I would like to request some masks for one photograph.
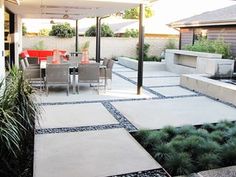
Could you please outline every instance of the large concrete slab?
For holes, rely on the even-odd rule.
[[[114,130],[92,131],[88,132],[72,133],[50,134],[36,135],[35,139],[34,172],[34,177],[102,177],[146,170],[161,168],[159,164],[132,138],[132,136],[123,129],[112,129]]]
[[[180,87],[179,86],[176,86],[172,87],[166,87],[154,88],[150,88],[153,90],[163,95],[168,97],[177,96],[183,96],[192,95],[196,95],[196,93]]]
[[[236,109],[234,108],[205,97],[190,97],[186,98],[182,98],[168,99],[139,101],[125,102],[120,102],[112,103],[116,108],[134,124],[137,128],[144,129],[158,129],[168,125],[177,126],[181,126],[187,124],[197,125],[198,124],[218,122],[218,121],[227,119],[228,120],[236,120]]]
[[[80,87],[80,91],[79,94],[73,94],[71,89],[71,91],[68,97],[66,94],[66,90],[64,88],[59,90],[59,89],[53,91],[53,90],[50,91],[48,96],[47,97],[45,93],[38,94],[37,98],[38,98],[37,102],[42,103],[48,103],[67,102],[84,101],[111,100],[120,99],[141,98],[148,98],[156,96],[146,91],[141,95],[136,94],[137,90],[136,85],[133,84],[128,81],[123,79],[120,77],[113,74],[113,78],[112,83],[109,79],[108,82],[108,87],[106,91],[105,92],[103,87],[102,89],[101,87],[99,95],[98,92],[93,87],[89,87],[89,84],[85,84]]]
[[[178,85],[180,84],[180,78],[178,77],[165,77],[161,78],[145,78],[143,79],[144,85],[145,86],[163,86]],[[131,79],[136,81],[136,79],[133,78]]]
[[[57,105],[43,106],[43,110],[42,118],[40,121],[40,127],[43,128],[54,128],[69,127],[90,126],[95,125],[116,124],[118,123],[114,118],[106,109],[101,103],[90,103],[88,104],[79,104],[61,105]]]

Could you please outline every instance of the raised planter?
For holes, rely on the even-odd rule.
[[[165,71],[166,69],[166,67],[165,62],[159,62],[145,61],[143,65],[143,70],[146,71]],[[136,70],[138,70],[138,61],[133,59],[131,59],[127,57],[118,57],[117,60],[118,58],[118,63],[129,68]]]
[[[182,74],[209,74],[212,76],[216,76],[230,77],[233,71],[234,65],[234,61],[232,60],[226,59],[222,59],[222,55],[220,54],[214,54],[201,52],[197,52],[181,50],[166,50],[165,57],[167,70],[175,73]]]
[[[212,97],[216,99],[222,100],[222,101],[230,103],[236,106],[236,89],[235,85],[230,84],[222,82],[208,78],[210,76],[208,75],[203,75],[193,74],[187,75],[187,74],[181,76],[180,81],[181,86],[194,90]]]

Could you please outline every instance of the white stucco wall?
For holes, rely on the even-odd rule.
[[[22,50],[22,19],[20,15],[15,15],[15,25],[14,23],[15,27],[14,39],[15,45],[15,64],[18,68],[19,64],[19,54]]]
[[[5,65],[4,50],[4,22],[3,24],[4,20],[4,0],[0,0],[0,23],[1,21],[0,26],[0,37],[1,35],[0,40],[0,81],[2,81],[2,80],[5,76]]]
[[[108,58],[122,56],[132,57],[136,57],[136,46],[138,42],[138,38],[102,38],[101,41],[101,58],[106,57]],[[28,37],[24,36],[23,39],[23,49],[32,49],[32,47],[40,41],[44,41],[44,46],[45,44],[46,49],[58,49],[67,50],[68,52],[75,51],[75,38],[66,39],[62,39],[54,37]],[[165,38],[145,38],[145,43],[146,43],[150,44],[149,55],[161,56],[160,55],[163,49],[167,43],[169,39]],[[95,37],[79,37],[79,46],[85,42],[86,41],[90,41],[90,43],[89,54],[91,58],[95,58],[95,46],[96,42]],[[178,46],[178,40],[176,40],[176,46]]]

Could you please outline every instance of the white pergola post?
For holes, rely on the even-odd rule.
[[[14,23],[15,27],[14,39],[15,49],[15,66],[18,67],[19,67],[19,54],[22,50],[22,19],[20,15],[15,15],[15,25]]]
[[[2,80],[5,76],[5,61],[4,46],[4,10],[5,12],[4,7],[4,0],[0,0],[0,23],[1,21],[0,26],[0,37],[1,35],[0,40],[0,83]]]

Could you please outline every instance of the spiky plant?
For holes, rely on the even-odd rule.
[[[232,139],[222,146],[221,157],[223,159],[221,159],[224,164],[224,166],[233,165],[235,165],[236,163],[236,138],[234,139]]]
[[[165,161],[164,166],[171,175],[187,175],[193,172],[194,169],[192,163],[190,156],[186,153],[181,153],[175,152],[171,154],[169,158]]]
[[[198,169],[198,171],[200,171],[212,169],[219,167],[220,161],[220,159],[219,154],[215,153],[205,153],[200,155],[199,156],[197,159]]]
[[[33,144],[34,130],[35,121],[37,121],[40,116],[39,109],[32,99],[32,89],[28,83],[24,79],[23,73],[14,67],[6,79],[6,86],[2,85],[1,89],[4,90],[0,98],[0,162],[0,176],[9,176],[13,177],[18,176],[22,176],[24,165],[28,163],[28,159],[26,159],[25,154],[28,150],[30,144]]]
[[[211,132],[215,130],[215,125],[211,124],[206,123],[208,124],[204,124],[200,127],[203,129],[208,130],[206,131]]]
[[[217,130],[215,131],[214,131],[209,134],[209,138],[214,141],[220,144],[222,144],[226,143],[227,139],[226,136],[226,132],[220,131],[221,130]]]
[[[177,131],[176,128],[175,128],[171,126],[168,126],[164,127],[161,131],[168,134],[168,139],[167,140],[169,141],[177,135]]]
[[[162,163],[168,159],[174,151],[174,149],[166,144],[158,144],[160,145],[156,145],[154,148],[154,158],[160,163]]]

